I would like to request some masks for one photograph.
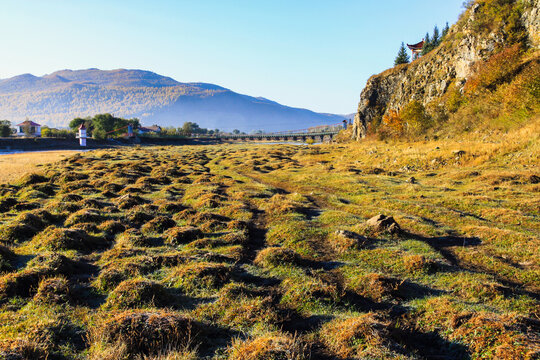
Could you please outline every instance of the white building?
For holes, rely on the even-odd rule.
[[[17,129],[16,135],[19,136],[31,136],[40,137],[41,135],[41,125],[29,120],[28,120],[16,125],[16,131]],[[26,133],[25,129],[27,129]]]

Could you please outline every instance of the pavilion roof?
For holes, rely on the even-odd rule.
[[[407,44],[407,47],[412,50],[418,50],[422,49],[424,44],[424,40],[421,41],[421,42],[414,44]]]

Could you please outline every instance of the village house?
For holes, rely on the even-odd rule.
[[[19,136],[31,136],[40,137],[41,135],[41,125],[32,121],[28,120],[16,125],[16,135]]]

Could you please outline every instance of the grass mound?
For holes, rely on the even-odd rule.
[[[405,269],[412,274],[417,274],[426,273],[424,274],[432,273],[436,271],[438,267],[437,263],[433,260],[429,259],[422,255],[407,255],[403,257],[403,261]]]
[[[189,293],[199,290],[215,289],[224,284],[229,280],[231,271],[230,265],[216,263],[202,262],[195,262],[191,263],[183,264],[172,269],[166,281],[173,286],[178,287],[188,293]]]
[[[172,227],[176,226],[176,222],[170,218],[166,216],[157,216],[145,224],[141,228],[142,233],[162,233],[168,229],[172,228]]]
[[[360,249],[370,244],[369,239],[359,234],[350,231],[344,230],[338,230],[329,236],[329,242],[332,247],[336,252],[341,253],[356,249]]]
[[[185,348],[191,345],[190,342],[196,335],[199,331],[200,326],[190,319],[180,315],[171,312],[161,311],[155,311],[151,312],[139,310],[130,310],[115,315],[101,322],[91,329],[91,337],[95,343],[103,343],[111,345],[122,344],[128,354],[148,354],[152,355],[163,354],[173,350]]]
[[[94,286],[100,291],[105,292],[112,290],[119,284],[123,281],[129,278],[128,273],[120,269],[114,268],[106,268],[99,272],[98,276],[94,282]]]
[[[129,228],[119,235],[117,236],[116,241],[117,246],[129,248],[130,247],[144,247],[151,246],[153,241],[152,238],[146,237],[148,236],[143,235],[141,231],[133,228]]]
[[[274,303],[272,297],[254,289],[249,288],[243,285],[232,283],[224,286],[220,291],[218,299],[214,302],[200,306],[194,313],[197,318],[218,323],[228,327],[245,330],[259,323],[263,326],[271,326],[276,324],[283,320],[281,312]]]
[[[28,212],[22,213],[9,223],[0,227],[0,241],[7,243],[17,243],[24,242],[29,240],[40,231],[50,224],[56,221],[58,218],[54,216],[46,210],[35,210]]]
[[[7,247],[2,245],[0,245],[0,273],[7,271],[12,269],[12,265],[11,263],[14,258],[15,258],[15,254]]]
[[[84,266],[58,253],[50,253],[46,252],[39,255],[32,259],[28,264],[26,268],[16,272],[6,273],[0,277],[0,299],[4,299],[14,296],[28,297],[33,295],[36,291],[41,280],[47,277],[56,276],[69,276],[85,271]]]
[[[141,197],[137,195],[126,194],[124,195],[123,195],[117,199],[117,204],[118,208],[123,210],[132,208],[138,205],[141,205],[147,202],[146,200]]]
[[[329,350],[341,359],[358,358],[388,358],[392,355],[386,347],[387,340],[389,337],[388,325],[377,320],[374,314],[369,313],[357,317],[346,319],[337,319],[324,325],[320,333],[321,341],[326,345]]]
[[[27,186],[35,184],[43,183],[49,181],[49,179],[45,176],[41,174],[34,173],[30,173],[22,177],[19,181],[19,185],[23,186]]]
[[[0,300],[4,301],[11,297],[17,296],[22,297],[29,297],[34,293],[41,279],[46,276],[47,272],[43,269],[32,269],[27,269],[17,272],[4,274],[0,278]]]
[[[114,235],[123,232],[126,228],[124,224],[119,221],[115,220],[108,220],[104,222],[100,224],[99,224],[98,228],[106,233],[110,235]]]
[[[61,277],[56,277],[54,278],[48,278],[41,281],[38,288],[36,295],[34,297],[35,301],[47,304],[60,304],[68,302],[70,298],[70,289],[69,282],[65,278]]]
[[[65,221],[64,225],[68,227],[72,226],[76,224],[85,223],[101,223],[105,218],[99,211],[92,209],[82,209],[70,215]]]
[[[54,252],[43,252],[35,257],[28,263],[27,267],[32,268],[45,269],[48,273],[56,275],[65,275],[67,276],[80,273],[86,271],[84,265],[61,254]]]
[[[7,212],[14,206],[18,203],[17,199],[13,197],[8,196],[1,199],[0,200],[0,212]]]
[[[281,265],[293,265],[301,263],[301,257],[294,251],[290,249],[279,247],[269,247],[260,251],[257,255],[254,261],[255,264],[263,267],[270,268],[275,267]]]
[[[27,359],[44,360],[48,359],[48,353],[35,342],[26,340],[16,339],[10,339],[12,340],[0,341],[0,359],[11,360],[25,360]]]
[[[262,335],[243,341],[238,339],[228,348],[228,360],[264,360],[273,359],[302,360],[310,358],[308,351],[307,346],[301,343],[300,340],[289,335],[278,333],[271,333]]]
[[[184,227],[173,227],[168,230],[165,234],[165,238],[167,243],[174,245],[185,244],[190,242],[205,237],[201,230],[195,227],[186,226]]]
[[[169,305],[171,302],[171,296],[161,284],[142,278],[138,278],[122,281],[109,295],[105,307],[109,309],[126,309],[134,307],[150,306],[151,307],[161,307]]]
[[[50,226],[41,233],[35,236],[32,242],[36,248],[44,249],[53,251],[68,250],[75,250],[83,252],[89,252],[100,249],[104,249],[110,245],[109,241],[102,237],[88,235],[84,230],[60,228],[54,226]]]

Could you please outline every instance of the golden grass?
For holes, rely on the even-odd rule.
[[[56,162],[79,152],[75,150],[61,150],[59,151],[29,152],[12,154],[0,155],[0,184],[12,182],[29,173],[38,171],[40,166],[46,164]]]
[[[511,133],[414,143],[373,141],[312,146],[239,144],[203,146],[132,148],[84,153],[40,168],[43,176],[31,175],[0,188],[0,350],[13,357],[37,351],[51,358],[135,358],[228,358],[235,359],[359,357],[409,359],[420,353],[431,359],[450,353],[455,358],[489,358],[490,353],[520,359],[534,338],[529,318],[537,316],[540,306],[534,295],[540,287],[539,240],[540,140],[538,121],[532,121],[528,127]],[[397,233],[372,229],[365,220],[381,213],[393,217],[404,231]],[[415,341],[429,333],[430,340],[419,350]],[[81,334],[90,334],[90,342],[80,342]],[[192,338],[188,327],[202,329]],[[9,339],[20,339],[19,343],[2,343]]]

